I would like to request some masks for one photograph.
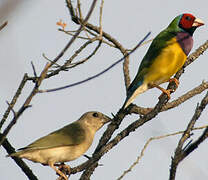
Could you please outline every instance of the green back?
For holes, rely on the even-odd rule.
[[[79,123],[76,122],[66,126],[58,130],[53,132],[48,135],[41,138],[32,143],[26,147],[20,149],[18,150],[40,149],[44,149],[57,147],[66,146],[72,146],[77,145],[81,143],[85,140],[86,136],[85,135],[85,130],[81,127]]]

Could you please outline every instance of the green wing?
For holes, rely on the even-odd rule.
[[[143,69],[148,68],[149,68],[154,61],[157,57],[158,56],[159,56],[163,49],[164,49],[168,46],[168,42],[173,38],[176,37],[176,33],[173,33],[175,32],[168,30],[170,29],[165,29],[156,36],[148,50],[141,63],[138,71],[139,73],[142,72]]]
[[[20,150],[26,150],[39,149],[43,149],[56,147],[65,146],[72,146],[77,145],[81,143],[85,140],[86,136],[85,135],[85,130],[77,123],[73,123],[60,129],[51,133],[50,134],[39,139],[32,143],[26,147],[19,149]]]
[[[145,74],[147,74],[149,68],[157,57],[158,56],[159,56],[163,49],[164,49],[168,46],[168,42],[174,37],[176,37],[176,33],[170,29],[167,28],[158,34],[151,44],[139,67],[138,72],[135,78],[131,84],[128,89],[128,96],[131,96],[132,92],[134,92],[143,82]]]

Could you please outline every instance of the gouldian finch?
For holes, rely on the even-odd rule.
[[[80,119],[66,126],[43,137],[35,141],[27,146],[18,150],[21,150],[8,156],[23,158],[46,165],[48,165],[55,170],[57,174],[58,174],[66,180],[68,179],[66,175],[58,169],[56,168],[54,164],[61,163],[69,161],[76,159],[85,153],[91,145],[93,141],[95,133],[106,123],[110,121],[109,117],[99,112],[93,111],[95,112],[88,112],[82,115]]]
[[[185,62],[187,58],[187,56],[191,50],[193,46],[193,39],[192,37],[195,30],[200,26],[204,25],[203,21],[195,17],[191,14],[184,13],[178,16],[170,23],[168,27],[158,34],[152,42],[149,48],[140,65],[136,76],[130,85],[127,91],[127,97],[123,106],[123,108],[127,108],[134,100],[138,95],[142,93],[151,88],[155,87],[161,90],[162,92],[167,94],[170,99],[170,90],[166,90],[159,86],[161,84],[170,81],[175,81],[177,86],[179,82],[175,78],[171,78],[177,71],[181,69]]]

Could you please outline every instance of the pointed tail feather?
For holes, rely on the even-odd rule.
[[[6,157],[19,157],[26,152],[21,151],[17,151],[19,152],[16,152],[6,155]]]
[[[147,84],[142,84],[142,85],[137,88],[137,89],[132,92],[129,90],[128,94],[123,106],[122,105],[122,109],[124,109],[128,107],[134,100],[138,95],[146,91],[148,88]]]

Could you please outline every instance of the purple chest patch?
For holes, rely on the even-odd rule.
[[[191,50],[193,46],[193,40],[192,36],[188,33],[184,32],[179,32],[176,37],[177,41],[180,45],[180,46],[183,50],[186,55],[188,55]]]

